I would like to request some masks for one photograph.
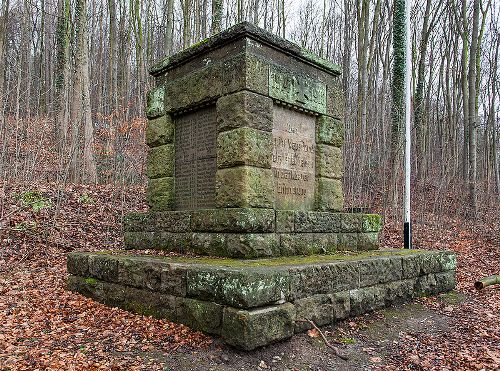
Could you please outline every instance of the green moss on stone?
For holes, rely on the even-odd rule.
[[[93,287],[97,285],[98,281],[97,279],[90,277],[86,278],[85,279],[86,284],[87,284]]]

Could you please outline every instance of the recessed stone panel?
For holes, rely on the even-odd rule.
[[[275,106],[273,117],[273,146],[272,169],[275,182],[276,209],[298,209],[309,210],[313,208],[314,201],[315,181],[315,120],[313,116],[279,106]]]
[[[175,209],[186,209],[209,208],[215,206],[215,185],[216,161],[216,138],[217,134],[216,123],[216,112],[215,105],[179,116],[175,119]]]

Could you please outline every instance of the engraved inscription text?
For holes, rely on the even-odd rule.
[[[276,203],[276,209],[300,209],[309,210],[313,208],[315,183],[315,117],[278,106],[274,106],[273,143],[273,150],[272,169],[275,181]]]
[[[187,209],[210,208],[215,206],[215,184],[216,162],[216,137],[217,133],[216,122],[216,112],[215,107],[208,107],[177,117],[175,122],[175,209]]]

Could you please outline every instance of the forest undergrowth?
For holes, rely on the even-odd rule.
[[[82,250],[122,249],[122,215],[133,210],[146,210],[143,186],[131,186],[126,187],[70,185],[61,188],[49,183],[31,183],[2,183],[0,189],[0,324],[0,368],[14,369],[57,368],[95,369],[102,368],[148,368],[163,367],[158,359],[147,360],[142,356],[145,352],[156,352],[167,355],[179,348],[188,351],[201,351],[212,342],[211,338],[182,325],[129,313],[120,309],[110,308],[65,290],[66,270],[65,257],[68,252]],[[500,364],[500,327],[496,316],[500,312],[499,289],[494,287],[478,292],[473,289],[473,283],[477,279],[497,272],[500,260],[499,237],[500,213],[498,208],[491,207],[481,211],[481,219],[474,222],[455,216],[422,212],[423,217],[414,226],[414,246],[427,249],[452,249],[458,255],[457,290],[466,299],[452,303],[444,303],[432,297],[419,300],[425,305],[452,318],[452,327],[449,332],[437,335],[402,333],[385,365],[373,366],[391,368],[440,367],[472,369],[495,368]],[[382,243],[384,247],[401,247],[400,224],[388,221],[385,225]],[[362,317],[353,321],[364,321]]]

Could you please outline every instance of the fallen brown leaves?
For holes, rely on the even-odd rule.
[[[435,249],[449,249],[457,252],[457,292],[464,297],[453,300],[453,296],[446,301],[435,297],[420,299],[423,304],[451,318],[452,325],[450,330],[434,336],[425,333],[403,334],[397,347],[398,354],[394,356],[392,366],[403,367],[410,369],[420,368],[425,369],[498,369],[500,365],[500,323],[499,319],[500,307],[500,289],[497,285],[478,292],[474,288],[474,283],[477,279],[498,272],[500,268],[500,218],[496,209],[490,214],[483,214],[483,219],[474,223],[466,223],[458,218],[430,214],[426,215],[425,223],[416,224],[414,232],[416,245],[420,248]],[[394,229],[394,225],[387,225],[388,230]]]
[[[66,188],[62,193],[58,217],[54,206],[36,213],[26,208],[11,214],[0,227],[0,324],[0,368],[23,369],[80,369],[163,368],[163,363],[158,361],[158,356],[150,362],[149,354],[161,352],[165,354],[180,347],[196,348],[205,346],[211,342],[210,338],[183,325],[132,314],[116,308],[110,308],[65,290],[66,273],[65,252],[77,249],[91,250],[120,247],[120,219],[122,210],[140,209],[141,189],[118,195],[110,188],[90,189],[79,186]],[[28,190],[21,185],[14,188],[10,186],[3,202],[3,216],[20,204],[12,194]],[[40,191],[55,205],[57,200],[56,194],[48,189]],[[34,228],[23,230],[15,227],[22,223],[34,223]],[[84,193],[87,201],[82,202]]]
[[[43,197],[51,201],[52,206],[35,212],[32,207],[23,207],[16,196],[33,188],[32,184],[0,185],[0,368],[23,369],[154,369],[163,368],[170,352],[178,348],[191,349],[203,347],[211,342],[210,338],[181,325],[133,314],[114,308],[110,308],[65,290],[66,271],[65,256],[68,251],[85,250],[119,249],[122,243],[121,219],[124,212],[145,209],[142,187],[122,189],[110,186],[89,187],[81,186],[69,186],[59,190],[54,183],[36,188]],[[500,363],[499,287],[489,287],[479,292],[473,289],[475,279],[499,272],[500,239],[498,210],[493,210],[491,215],[483,214],[482,222],[467,223],[458,218],[428,213],[414,224],[415,247],[433,249],[453,249],[458,255],[458,292],[464,295],[464,301],[448,302],[434,298],[423,298],[420,302],[452,319],[449,331],[431,335],[424,333],[402,333],[388,357],[371,356],[370,360],[377,368],[404,369],[497,369]],[[400,247],[400,226],[389,222],[385,228],[384,240],[387,247]],[[363,330],[363,322],[357,319],[346,323],[354,331]],[[310,336],[318,336],[313,331]]]

